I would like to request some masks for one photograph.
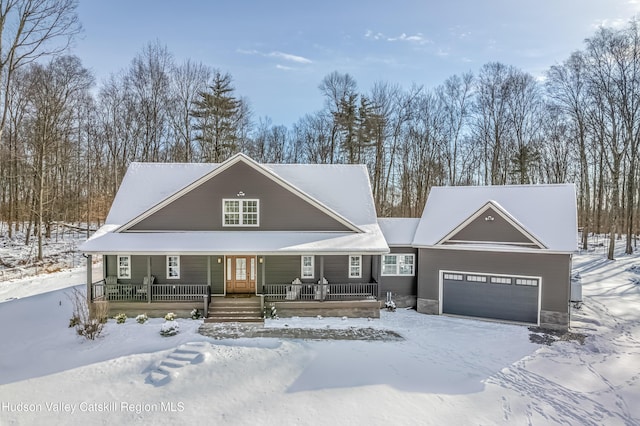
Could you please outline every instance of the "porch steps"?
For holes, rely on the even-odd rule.
[[[209,323],[240,322],[263,322],[263,314],[261,306],[261,301],[260,297],[252,296],[244,297],[213,297],[209,306],[208,315],[204,322]]]

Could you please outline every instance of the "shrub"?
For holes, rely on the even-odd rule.
[[[167,321],[173,321],[177,318],[176,317],[175,313],[171,312],[170,312],[166,314],[164,318]]]
[[[200,312],[197,308],[194,308],[191,312],[191,318],[195,320],[202,318],[202,314]]]
[[[165,337],[176,335],[179,331],[179,323],[173,320],[167,320],[166,322],[162,324],[160,332],[161,335]]]
[[[126,322],[127,316],[125,313],[119,313],[113,318],[115,319],[117,324],[123,324]]]
[[[90,340],[95,340],[102,332],[103,328],[108,316],[109,308],[108,302],[95,303],[92,310],[87,301],[86,294],[76,288],[72,288],[72,293],[67,295],[71,302],[73,309],[72,316],[69,323],[69,327],[74,327],[78,335]]]
[[[278,319],[277,310],[275,306],[273,305],[269,306],[265,305],[264,310],[264,318]]]
[[[144,324],[148,319],[148,316],[145,314],[139,314],[136,318],[136,322],[140,324]]]

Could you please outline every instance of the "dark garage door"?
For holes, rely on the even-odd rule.
[[[532,323],[538,323],[538,297],[540,281],[536,278],[494,276],[487,274],[473,274],[454,272],[443,273],[443,313],[486,318]]]

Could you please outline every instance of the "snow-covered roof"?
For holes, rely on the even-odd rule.
[[[126,253],[149,254],[175,254],[179,255],[200,254],[216,255],[221,254],[274,254],[278,255],[293,254],[335,254],[362,253],[379,254],[389,252],[381,231],[377,225],[365,225],[362,233],[344,232],[234,231],[160,232],[130,232],[116,233],[101,229],[101,235],[89,239],[80,248],[83,252],[106,254]]]
[[[146,252],[151,253],[199,253],[260,252],[295,253],[315,251],[322,252],[342,252],[383,253],[388,252],[388,247],[377,223],[377,218],[366,166],[358,165],[259,164],[242,154],[238,154],[221,164],[199,163],[132,163],[127,171],[112,204],[104,226],[78,249],[88,253]],[[291,191],[313,202],[355,231],[321,233],[313,232],[227,231],[205,232],[154,232],[136,233],[120,232],[129,224],[166,202],[179,193],[214,175],[225,167],[239,161],[262,171],[266,178],[275,179]]]
[[[415,235],[416,229],[420,221],[420,218],[379,218],[378,223],[389,246],[411,246]]]
[[[543,244],[550,251],[572,252],[576,249],[577,233],[577,217],[575,184],[550,184],[548,185],[523,185],[448,187],[432,187],[413,241],[413,245],[419,247],[436,245],[448,234],[490,201],[500,206],[531,235]]]
[[[377,218],[366,166],[361,165],[290,164],[261,164],[262,167],[356,225],[362,225],[376,223]],[[105,223],[123,225],[194,182],[212,172],[223,164],[201,163],[134,163],[129,166],[106,219]]]

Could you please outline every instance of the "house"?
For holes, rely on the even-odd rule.
[[[91,303],[109,302],[112,311],[158,314],[171,310],[186,313],[197,307],[217,320],[257,319],[273,306],[280,316],[379,316],[380,302],[388,295],[400,306],[416,307],[420,313],[470,316],[564,328],[569,324],[569,294],[571,258],[576,242],[575,188],[571,185],[551,185],[432,188],[422,218],[377,218],[366,166],[356,165],[260,164],[240,153],[219,164],[132,163],[125,175],[104,225],[79,248],[89,256],[102,256],[104,275],[95,282],[88,267],[88,297]]]
[[[571,184],[561,185],[526,185],[471,187],[432,187],[412,244],[418,251],[417,308],[419,312],[431,314],[450,314],[538,324],[542,327],[566,329],[570,322],[570,279],[572,255],[577,245],[577,216],[575,187]]]
[[[88,277],[88,296],[93,304],[109,300],[112,310],[135,312],[189,311],[195,307],[207,311],[226,296],[259,295],[259,309],[252,315],[262,317],[264,302],[275,304],[286,302],[286,306],[277,306],[278,314],[303,315],[317,314],[379,317],[378,288],[373,272],[378,257],[390,251],[378,224],[366,167],[358,165],[331,165],[259,164],[241,153],[220,164],[181,164],[133,163],[126,173],[103,226],[79,248],[90,256],[103,256],[104,279],[93,284],[93,277]]]

